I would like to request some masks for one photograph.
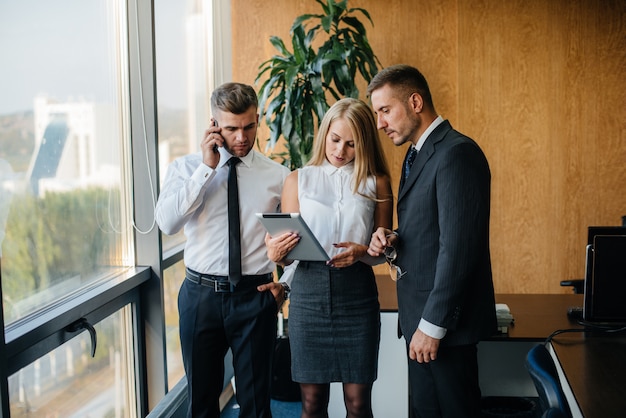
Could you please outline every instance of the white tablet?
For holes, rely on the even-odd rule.
[[[296,233],[301,237],[299,242],[293,250],[289,252],[286,258],[293,260],[316,261],[326,261],[331,259],[311,231],[306,223],[301,217],[299,213],[255,213],[270,235],[275,236],[288,232]]]

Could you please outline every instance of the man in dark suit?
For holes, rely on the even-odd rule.
[[[398,279],[397,286],[400,331],[407,341],[411,408],[411,417],[479,417],[481,396],[478,379],[477,350],[478,341],[496,332],[495,302],[489,248],[490,186],[490,170],[483,152],[473,140],[454,130],[448,121],[442,119],[435,110],[427,82],[418,69],[405,65],[397,65],[382,70],[371,81],[368,90],[379,126],[397,147],[408,142],[410,146],[404,163],[397,203],[398,228],[394,231],[380,228],[374,232],[368,252],[374,256],[385,254]]]

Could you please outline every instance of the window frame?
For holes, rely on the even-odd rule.
[[[106,318],[126,305],[140,306],[140,300],[139,287],[150,278],[149,268],[132,268],[122,275],[107,281],[82,292],[77,296],[62,300],[42,312],[38,312],[5,328],[6,343],[5,352],[7,363],[6,374],[10,376],[61,345],[73,338],[84,330],[72,332],[68,331],[69,326],[82,319],[86,319],[89,324],[93,325]],[[134,352],[135,358],[138,353]]]

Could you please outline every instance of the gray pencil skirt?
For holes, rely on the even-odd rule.
[[[292,283],[291,300],[289,307],[288,329],[292,356],[292,377],[294,381],[302,383],[316,383],[320,384],[334,382],[368,384],[376,381],[380,335],[380,309],[374,273],[370,266],[359,262],[347,268],[334,268],[326,266],[324,262],[305,262],[301,261],[298,266]]]

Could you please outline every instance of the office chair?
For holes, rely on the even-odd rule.
[[[560,282],[560,286],[566,287],[570,285],[573,289],[573,293],[576,294],[583,294],[584,292],[584,279],[571,279],[569,280],[563,280]]]
[[[560,409],[556,408],[551,408],[547,410],[541,415],[541,418],[567,418]]]
[[[531,349],[527,355],[525,365],[532,379],[539,396],[539,402],[545,417],[554,417],[559,415],[550,415],[550,413],[554,414],[556,412],[549,412],[550,409],[558,409],[564,418],[571,418],[572,416],[559,379],[555,364],[548,350],[544,344],[538,344]]]

